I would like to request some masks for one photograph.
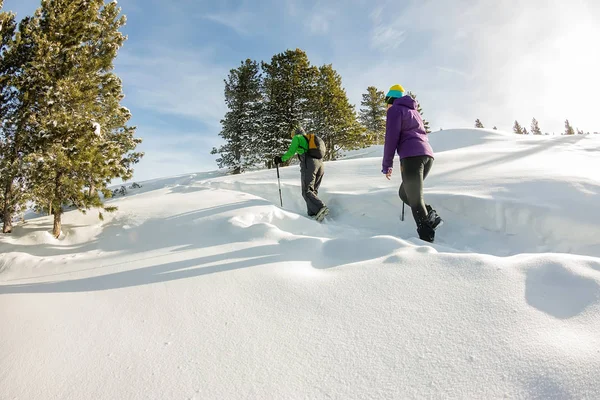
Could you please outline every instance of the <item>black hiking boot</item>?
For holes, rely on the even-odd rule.
[[[417,226],[417,231],[420,239],[428,242],[433,243],[435,238],[435,230],[427,223],[422,223]]]
[[[435,232],[436,228],[440,226],[444,221],[438,216],[436,212],[431,206],[428,205],[426,206],[428,213],[425,217],[421,219],[417,225],[417,230],[420,239],[428,242],[433,243],[435,238]]]
[[[435,209],[433,209],[430,205],[426,205],[427,210],[428,214],[426,219],[433,230],[437,229],[438,226],[442,225],[444,221],[441,218],[437,213]]]

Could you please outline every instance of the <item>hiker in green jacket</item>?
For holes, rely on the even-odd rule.
[[[288,151],[282,156],[275,157],[274,162],[280,164],[287,161],[297,154],[300,162],[300,166],[302,195],[306,203],[308,216],[314,218],[320,222],[330,212],[325,205],[318,197],[318,191],[321,184],[324,173],[324,162],[320,159],[314,158],[307,154],[309,146],[304,129],[299,125],[292,133],[292,141]]]

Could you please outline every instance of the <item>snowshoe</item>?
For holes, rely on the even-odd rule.
[[[317,222],[322,222],[325,217],[329,214],[329,210],[325,205],[317,214],[315,217],[315,220],[319,221]]]

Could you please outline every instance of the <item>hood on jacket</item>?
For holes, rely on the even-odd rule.
[[[393,105],[398,105],[406,107],[410,109],[416,110],[418,106],[418,102],[410,96],[409,95],[405,95],[405,96],[398,98],[394,100]]]

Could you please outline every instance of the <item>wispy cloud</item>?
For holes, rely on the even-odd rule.
[[[161,48],[155,48],[145,52],[123,52],[119,57],[117,66],[125,85],[125,92],[129,102],[140,108],[163,114],[177,115],[198,120],[210,126],[217,126],[225,111],[225,107],[223,99],[223,79],[226,77],[229,67],[217,65],[210,60],[212,56],[210,51],[195,50],[191,51]]]
[[[204,17],[209,20],[216,22],[229,28],[243,35],[248,35],[251,31],[251,25],[256,16],[251,12],[243,10],[238,10],[234,11],[230,11],[226,13],[218,14],[209,14]]]
[[[384,21],[384,8],[380,6],[376,8],[371,14],[371,19],[373,23],[373,26],[371,34],[371,46],[381,51],[386,52],[396,49],[406,39],[405,35],[406,31],[397,28],[397,21]]]
[[[405,41],[405,32],[397,29],[390,25],[387,26],[381,25],[375,27],[373,33],[371,42],[374,47],[383,51],[388,51],[396,49],[401,44]]]
[[[436,68],[440,71],[451,74],[457,75],[467,79],[470,78],[470,75],[460,70],[452,68],[441,66],[436,66]]]
[[[285,4],[287,14],[288,14],[293,17],[297,16],[299,12],[300,6],[298,3],[298,0],[283,0],[283,4]]]
[[[316,34],[327,34],[329,30],[329,22],[330,18],[325,14],[328,14],[324,12],[315,13],[310,17],[309,22],[309,28],[311,33]]]

